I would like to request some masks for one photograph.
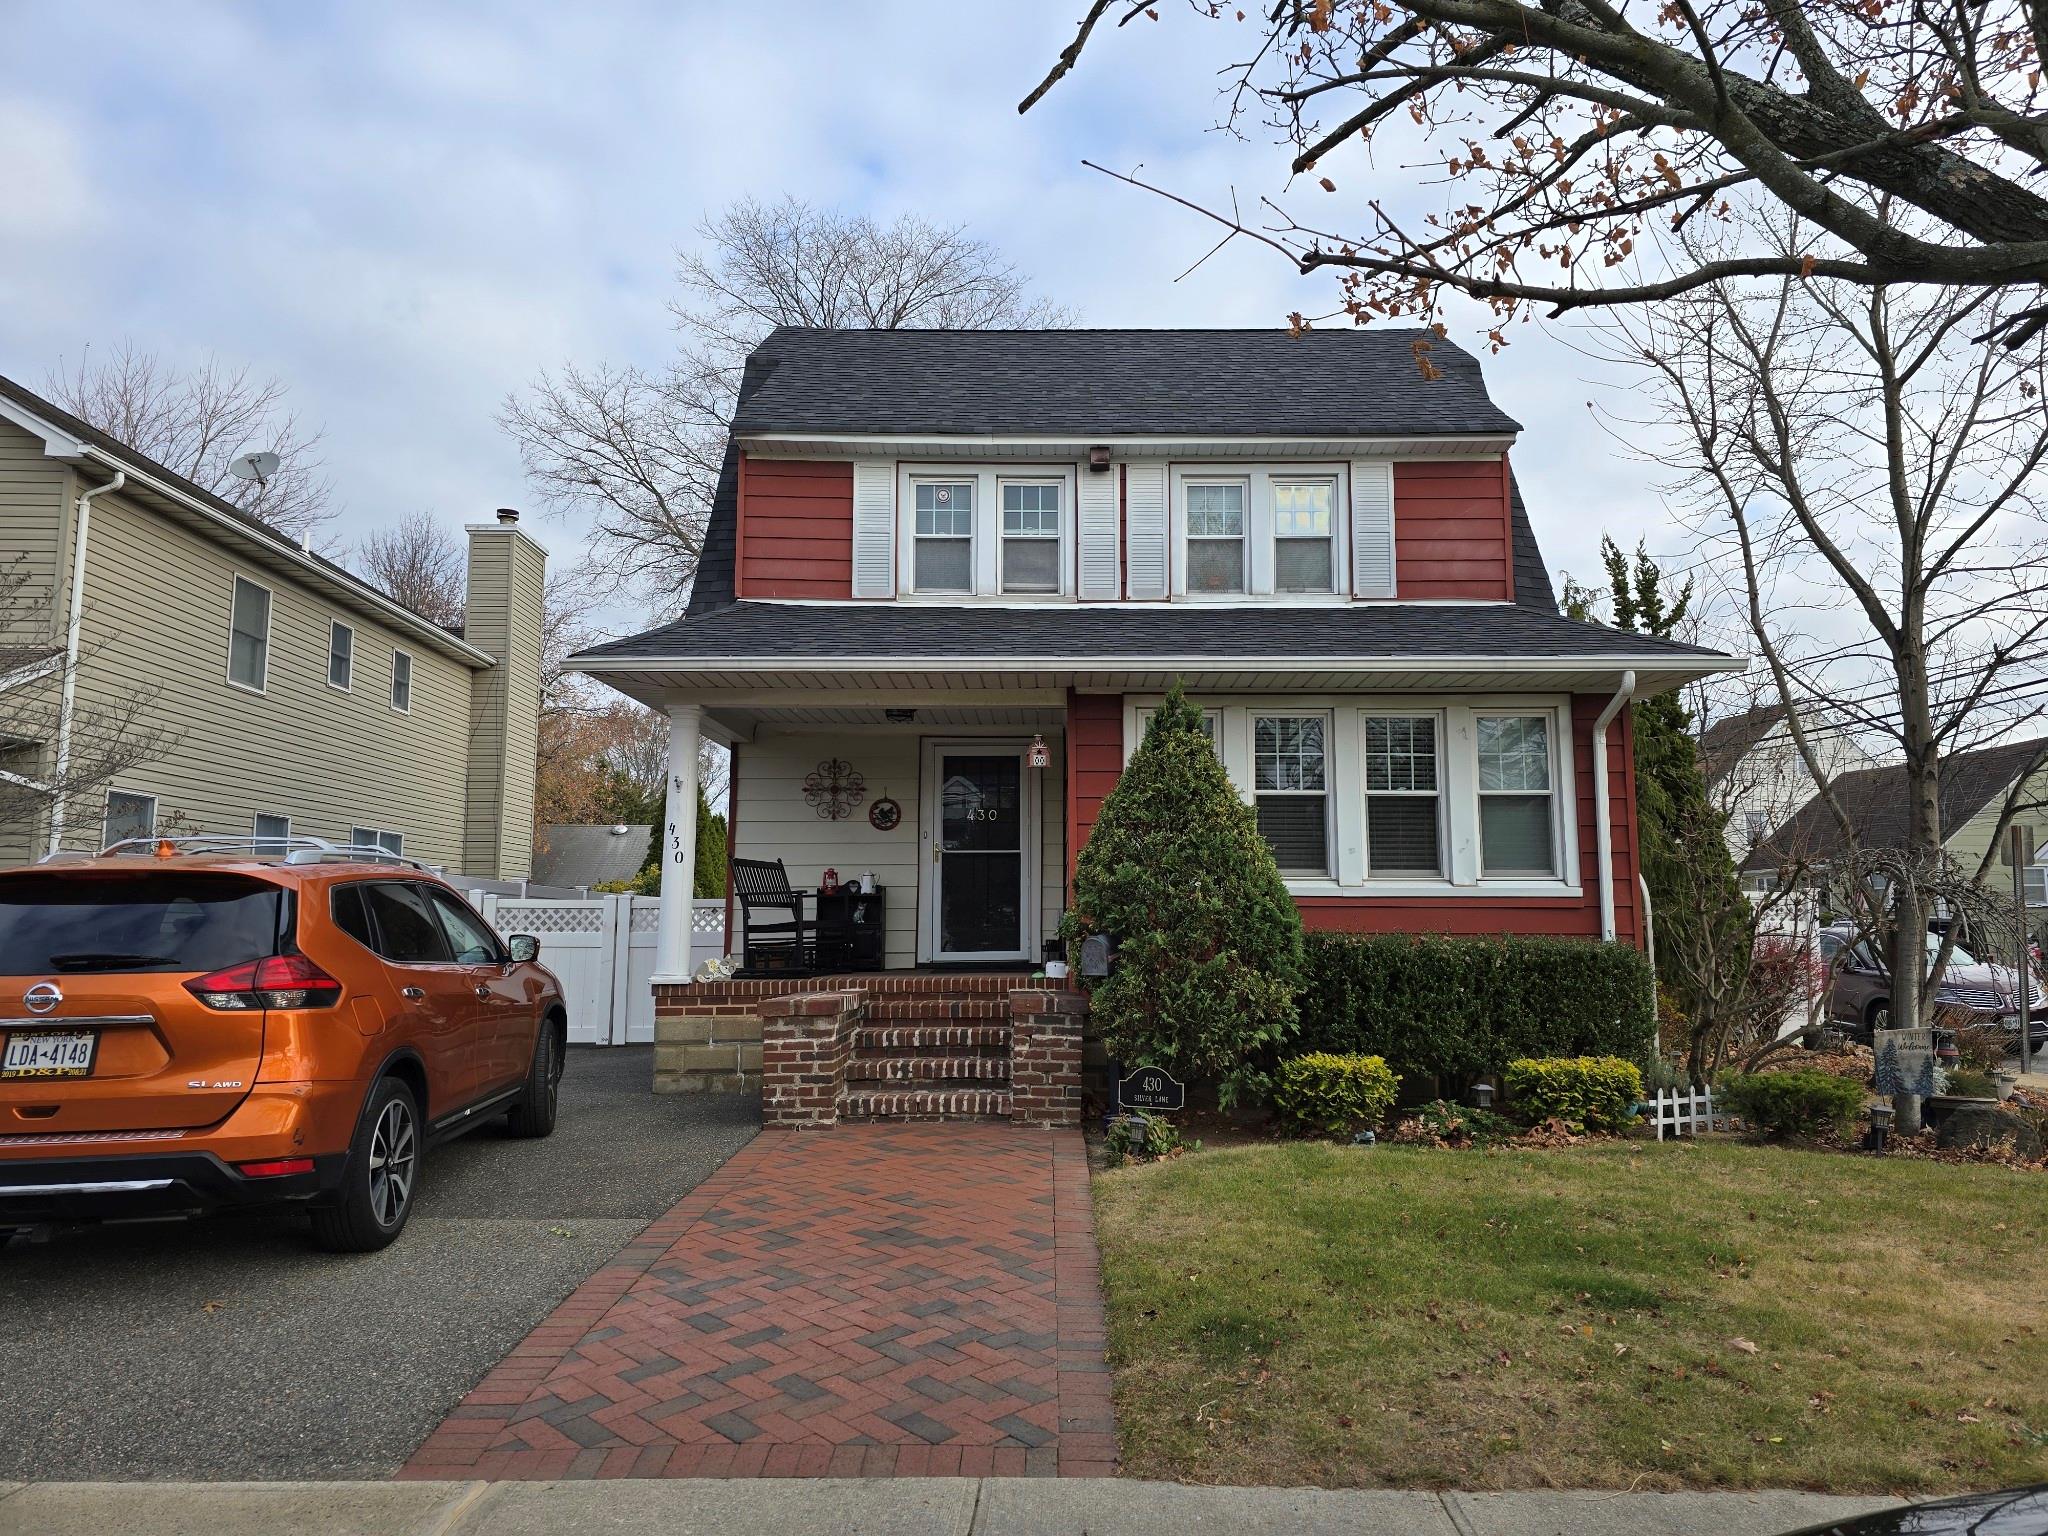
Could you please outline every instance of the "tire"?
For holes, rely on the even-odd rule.
[[[1871,1003],[1866,1011],[1865,1022],[1866,1042],[1874,1046],[1874,1036],[1876,1031],[1889,1028],[1889,999],[1882,999]]]
[[[398,1077],[386,1076],[373,1087],[350,1150],[340,1192],[333,1203],[310,1210],[314,1242],[324,1251],[339,1253],[370,1253],[388,1246],[405,1227],[414,1201],[424,1149],[424,1134],[417,1101],[410,1087]]]
[[[564,1054],[554,1019],[550,1017],[541,1020],[524,1089],[508,1114],[507,1125],[512,1135],[525,1138],[544,1138],[551,1134],[556,1125],[560,1082],[564,1066]]]

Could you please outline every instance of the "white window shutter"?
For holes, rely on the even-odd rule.
[[[1387,461],[1353,461],[1351,465],[1352,512],[1352,543],[1356,596],[1364,598],[1390,598],[1396,596],[1394,538],[1393,465]]]
[[[1120,595],[1119,546],[1119,473],[1113,468],[1106,472],[1084,472],[1079,483],[1077,502],[1079,596],[1082,600],[1115,601]]]
[[[853,470],[852,594],[854,598],[890,598],[895,595],[894,508],[895,466],[889,461],[856,461]]]
[[[1129,464],[1126,469],[1125,501],[1126,507],[1128,597],[1134,600],[1163,599],[1168,595],[1168,476],[1165,464]]]

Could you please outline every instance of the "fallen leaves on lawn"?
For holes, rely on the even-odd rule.
[[[1728,1343],[1734,1348],[1744,1353],[1753,1355],[1759,1353],[1759,1347],[1753,1342],[1743,1337],[1737,1336],[1729,1338]]]

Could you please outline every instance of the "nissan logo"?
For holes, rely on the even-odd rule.
[[[24,993],[24,1004],[33,1014],[48,1014],[62,1002],[62,993],[54,983],[42,982],[31,987]]]

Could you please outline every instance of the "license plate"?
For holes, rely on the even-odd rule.
[[[93,1031],[15,1031],[7,1037],[4,1053],[0,1053],[0,1079],[85,1077],[90,1075],[95,1057],[98,1034]]]

